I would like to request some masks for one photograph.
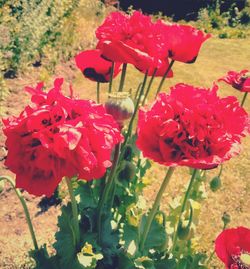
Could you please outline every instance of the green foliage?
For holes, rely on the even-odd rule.
[[[33,269],[48,269],[46,268],[54,269],[58,269],[59,264],[58,263],[56,256],[49,257],[47,250],[46,245],[43,246],[39,248],[41,249],[37,250],[33,250],[29,252],[29,255],[35,260],[36,264],[35,268]]]
[[[250,33],[248,25],[250,21],[249,6],[247,6],[243,9],[240,12],[235,3],[232,3],[229,8],[223,11],[222,7],[217,3],[213,7],[201,9],[199,12],[198,21],[191,23],[201,29],[218,36],[220,38],[244,38],[248,37]]]
[[[60,217],[59,215],[58,222],[59,231],[55,234],[56,240],[54,247],[56,249],[60,264],[60,268],[65,269],[71,268],[78,269],[83,269],[78,260],[76,255],[78,251],[76,246],[73,222],[72,210],[71,209],[71,204],[66,205],[68,206],[63,206],[62,209],[62,213]]]

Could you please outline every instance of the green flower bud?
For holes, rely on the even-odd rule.
[[[120,172],[119,173],[118,178],[121,180],[127,180],[129,181],[133,179],[135,175],[136,171],[136,168],[134,164],[128,161],[123,161],[122,164],[122,168]]]
[[[177,228],[177,235],[180,240],[188,240],[193,236],[193,232],[194,232],[192,228],[191,228],[193,217],[193,209],[191,203],[190,206],[190,212],[189,217],[187,222],[188,222],[186,226],[184,226],[182,221],[181,218]]]
[[[177,235],[180,240],[189,240],[191,236],[191,227],[189,225],[185,226],[184,227],[182,221],[180,221],[180,222],[177,229]]]
[[[220,177],[217,176],[213,178],[210,182],[210,189],[214,192],[216,192],[221,186],[221,181]]]
[[[133,156],[132,157],[133,153],[133,146],[129,144],[125,146],[124,153],[124,160],[129,161],[131,161]]]
[[[225,212],[224,212],[222,217],[222,221],[223,221],[225,228],[227,225],[228,224],[229,224],[231,220],[231,218],[229,214]]]

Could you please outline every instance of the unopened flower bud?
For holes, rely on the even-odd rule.
[[[217,176],[213,178],[210,182],[210,189],[214,192],[216,192],[221,186],[221,181],[220,177]]]
[[[133,146],[129,144],[125,146],[123,158],[125,159],[123,160],[130,161],[131,161],[133,156]]]
[[[224,212],[222,218],[222,220],[224,224],[224,226],[227,226],[228,223],[230,223],[231,219],[230,215],[228,213]]]
[[[108,95],[110,96],[105,104],[105,105],[107,113],[111,114],[118,123],[122,129],[124,122],[124,121],[128,119],[133,115],[134,111],[134,104],[132,100],[129,96],[129,93],[125,92],[116,92]]]
[[[177,229],[177,235],[180,240],[186,240],[190,239],[191,231],[191,227],[189,226],[183,226],[183,224],[181,220],[180,222]]]
[[[128,180],[128,181],[133,179],[135,175],[136,171],[136,168],[134,164],[128,161],[123,161],[122,165],[122,169],[119,174],[118,176],[120,180]]]

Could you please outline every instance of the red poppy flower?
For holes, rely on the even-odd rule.
[[[82,52],[77,55],[76,55],[75,59],[77,67],[80,69],[85,77],[91,80],[99,82],[108,82],[110,78],[112,64],[113,63],[103,58],[100,50],[96,49],[97,50],[87,50]],[[114,73],[113,75],[114,77],[118,75],[120,71],[120,65],[122,64],[116,63],[114,67]]]
[[[158,63],[158,68],[154,67],[154,66],[149,68],[148,71],[148,76],[151,76],[154,74],[154,75],[156,77],[162,77],[164,76],[166,72],[169,67],[169,62],[168,58],[164,58],[166,59],[161,60],[159,64]],[[173,77],[173,71],[170,69],[167,74],[168,79],[169,78]],[[146,70],[141,70],[141,72],[145,74],[146,72]],[[155,72],[155,68],[156,69],[156,73],[155,74],[154,73]]]
[[[4,126],[4,133],[7,137],[6,144],[8,151],[6,162],[6,166],[16,174],[16,186],[22,188],[35,195],[43,195],[50,196],[54,191],[58,184],[64,176],[70,177],[77,176],[82,179],[91,180],[95,178],[100,178],[105,172],[107,167],[111,166],[110,158],[113,147],[122,140],[119,128],[112,116],[106,113],[104,106],[95,104],[94,102],[87,100],[81,100],[65,97],[61,92],[62,79],[56,79],[54,83],[54,88],[47,93],[41,90],[41,83],[34,89],[30,87],[25,89],[32,94],[33,106],[27,106],[19,117],[13,117],[3,120]]]
[[[229,84],[234,88],[241,91],[242,92],[250,92],[250,74],[248,70],[243,70],[239,72],[233,71],[229,71],[226,76],[223,77],[218,80],[219,81],[224,81]]]
[[[220,259],[225,265],[227,269],[250,269],[250,229],[243,227],[236,227],[238,228],[227,229],[220,233],[220,235],[216,238],[215,245],[215,251],[217,255]]]
[[[240,149],[240,140],[248,131],[249,125],[248,116],[244,109],[240,107],[235,97],[219,98],[216,93],[218,86],[214,86],[212,90],[201,88],[196,88],[192,86],[184,84],[178,84],[171,89],[171,94],[162,93],[158,95],[157,99],[150,108],[143,108],[139,110],[137,147],[142,150],[144,156],[164,165],[171,166],[179,165],[202,169],[214,168],[219,164],[239,153]]]
[[[113,61],[133,64],[135,66],[140,70],[146,70],[151,67],[156,67],[160,64],[159,57],[159,51],[162,45],[157,41],[157,37],[155,34],[155,25],[149,16],[144,16],[141,12],[135,11],[131,16],[118,12],[113,12],[106,18],[104,22],[96,31],[96,36],[99,41],[97,48],[101,49],[104,57]]]
[[[159,20],[157,22],[158,26],[161,30],[162,34],[165,38],[165,45],[168,52],[168,57],[176,61],[187,63],[194,63],[197,57],[202,44],[212,35],[207,34],[189,25],[171,24],[168,25],[163,22]]]

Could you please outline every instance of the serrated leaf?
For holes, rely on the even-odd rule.
[[[166,260],[168,259],[163,259],[165,260],[159,260],[155,261],[155,269],[176,269],[176,261],[172,259]]]
[[[79,202],[78,204],[80,213],[83,209],[89,208],[96,208],[97,206],[97,199],[95,196],[96,189],[94,190],[87,182],[79,181],[78,183],[78,187],[76,188],[74,193],[75,193],[76,198],[78,198]]]
[[[126,224],[123,227],[122,236],[122,240],[125,242],[121,245],[123,245],[125,249],[128,249],[132,241],[134,241],[137,248],[138,247],[139,237],[139,235],[138,228],[130,225],[128,223],[124,223]]]
[[[164,223],[159,223],[154,217],[154,220],[152,222],[151,227],[148,234],[147,238],[144,245],[144,250],[147,250],[152,249],[161,250],[162,247],[165,243],[167,239],[167,237]],[[146,217],[144,214],[141,220],[140,230],[140,234],[142,234],[144,227],[146,223]]]
[[[33,250],[29,252],[29,255],[35,260],[36,264],[35,268],[33,269],[46,269],[48,268],[53,269],[57,269],[58,267],[58,262],[55,256],[49,257],[47,250],[46,245],[44,245],[37,250]]]
[[[127,256],[124,252],[119,252],[118,263],[118,269],[135,269],[135,266],[133,260]]]
[[[137,258],[134,263],[136,268],[141,269],[155,269],[154,263],[153,260],[146,256],[142,256],[144,257]]]
[[[59,231],[55,234],[56,240],[54,244],[54,248],[56,249],[58,257],[59,257],[60,265],[60,269],[66,269],[70,268],[79,269],[83,269],[83,268],[79,263],[77,259],[76,253],[77,253],[75,241],[75,236],[73,226],[73,219],[70,202],[67,206],[63,206],[62,208],[62,212],[61,216],[58,217],[58,223]]]

